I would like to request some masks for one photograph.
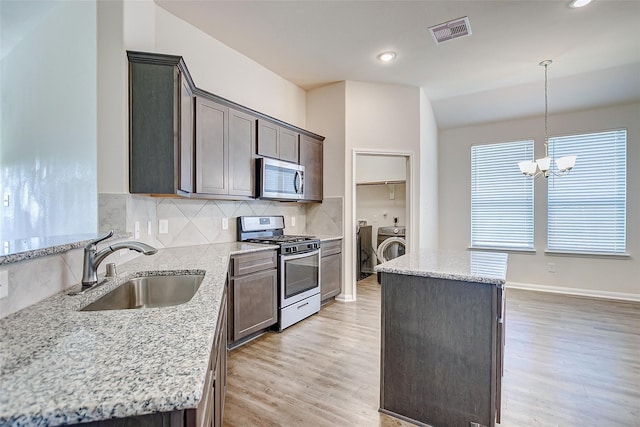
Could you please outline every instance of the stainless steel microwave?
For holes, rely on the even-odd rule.
[[[258,158],[256,162],[257,172],[257,196],[262,199],[279,200],[300,200],[304,199],[304,174],[305,170],[304,166],[288,162],[267,158]]]

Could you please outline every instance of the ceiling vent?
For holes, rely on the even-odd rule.
[[[429,28],[432,36],[437,44],[457,38],[467,36],[472,34],[468,17],[463,17],[430,27]]]

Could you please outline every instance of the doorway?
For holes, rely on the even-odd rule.
[[[373,268],[380,262],[377,250],[385,239],[393,238],[393,242],[387,242],[383,257],[389,259],[404,254],[405,241],[410,238],[410,176],[411,154],[405,153],[356,151],[354,158],[353,209],[356,235],[354,239],[354,283],[374,273]]]

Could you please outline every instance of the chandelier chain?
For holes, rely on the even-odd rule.
[[[548,70],[548,63],[544,63],[545,71],[545,137],[544,141],[545,151],[545,156],[548,156],[548,74],[547,76]]]

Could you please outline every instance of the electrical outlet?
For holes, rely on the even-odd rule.
[[[296,226],[296,218],[297,217],[293,216],[291,218],[291,226],[294,227]]]
[[[152,225],[151,221],[147,221],[147,235],[151,236],[150,235],[152,234]]]
[[[222,220],[222,228],[223,230],[227,230],[229,226],[228,219],[229,218],[223,217]]]
[[[168,234],[169,232],[169,227],[168,220],[166,219],[160,219],[159,222],[159,231],[158,229],[159,234]]]
[[[555,263],[548,263],[547,266],[548,267],[547,271],[551,273],[555,273]]]
[[[0,299],[8,297],[9,293],[9,287],[8,270],[3,270],[1,271],[0,272]]]
[[[4,207],[9,207],[10,205],[10,194],[6,193],[5,193],[3,197],[3,203]]]
[[[139,239],[140,237],[140,223],[139,221],[135,221],[134,226],[134,237],[135,239]]]

